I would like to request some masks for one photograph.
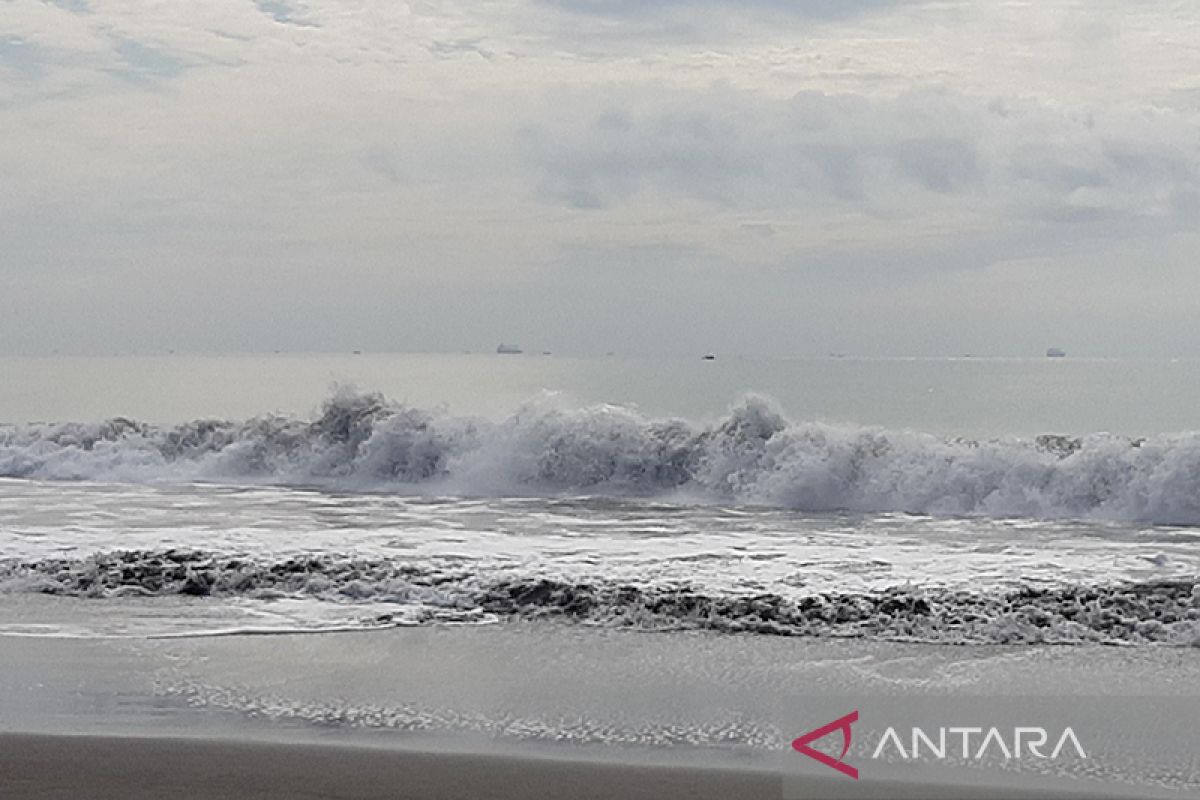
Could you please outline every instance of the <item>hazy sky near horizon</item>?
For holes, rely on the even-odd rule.
[[[564,352],[944,355],[1037,353],[1054,344],[1081,355],[1197,355],[1200,345],[1200,6],[1161,0],[914,1],[902,0],[445,0],[439,2],[0,0],[0,353],[295,350],[482,350],[504,341]]]

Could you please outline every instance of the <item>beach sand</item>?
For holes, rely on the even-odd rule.
[[[393,749],[197,739],[3,734],[0,738],[0,796],[8,800],[130,800],[170,798],[178,800],[291,800],[298,798],[450,800],[516,800],[526,798],[701,800],[752,800],[756,798],[965,798],[1067,798],[1100,797],[1094,793],[1029,793],[997,789],[812,778],[798,780],[767,771],[656,766],[536,758],[413,752]]]
[[[333,634],[166,639],[0,636],[0,800],[16,798],[557,798],[846,798],[1195,797],[1196,663],[1191,651],[1157,648],[951,648],[916,645],[597,630],[574,625],[509,625],[417,628]],[[1087,748],[1087,758],[1010,764],[1001,759],[915,762],[871,756],[884,725],[987,723],[1007,728],[1032,722],[1054,728],[1073,724]],[[862,711],[848,760],[862,771],[855,782],[789,749],[790,739],[851,709]],[[78,601],[48,603],[39,616],[27,603],[0,602],[0,612],[23,625],[84,623],[97,606]]]

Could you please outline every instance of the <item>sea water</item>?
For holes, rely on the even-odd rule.
[[[1189,431],[1200,363],[1048,360],[654,360],[478,355],[281,356],[6,359],[0,365],[0,585],[5,592],[80,597],[205,598],[203,619],[103,617],[108,632],[248,627],[325,628],[554,617],[603,625],[949,642],[1110,642],[1191,646],[1200,641],[1200,434]]]
[[[1200,363],[1190,361],[761,359],[572,359],[549,355],[344,355],[0,359],[0,636],[119,643],[129,664],[156,664],[142,689],[199,705],[261,715],[296,706],[283,717],[358,727],[415,725],[400,696],[433,698],[418,713],[454,727],[447,687],[396,684],[388,669],[411,657],[403,641],[365,638],[390,630],[455,631],[454,648],[518,641],[517,651],[562,659],[548,641],[590,641],[639,675],[670,667],[662,653],[692,653],[696,674],[712,675],[704,653],[715,648],[755,674],[798,674],[774,659],[827,653],[805,669],[849,691],[932,686],[912,665],[926,663],[975,692],[1008,663],[1035,694],[1047,647],[1067,648],[1055,686],[1067,688],[1084,664],[1122,662],[1087,654],[1099,644],[1146,652],[1118,686],[1176,692],[1193,677],[1200,630],[1200,429],[1194,410]],[[226,634],[320,633],[363,637],[360,644],[313,644],[313,654],[390,652],[340,667],[391,688],[379,705],[350,704],[342,688],[284,698],[278,673],[251,645],[148,645],[154,641],[212,642]],[[643,743],[645,731],[691,725],[686,719],[648,720],[652,705],[580,693],[575,702],[615,703],[635,733],[618,735],[598,710],[588,724],[537,714],[536,687],[493,687],[488,706],[459,727],[546,739]],[[774,747],[788,728],[763,722],[776,687],[763,679],[757,716],[726,697],[731,723],[708,720],[691,736],[754,749]],[[671,638],[595,639],[594,631]],[[721,669],[712,692],[743,680]],[[848,660],[822,672],[829,646]],[[752,644],[785,641],[805,645],[784,650]],[[492,672],[472,660],[474,682]]]

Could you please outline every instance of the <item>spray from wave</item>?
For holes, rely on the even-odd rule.
[[[702,501],[780,507],[812,512],[850,511],[1050,518],[1097,518],[1165,524],[1200,525],[1200,433],[1180,433],[1135,440],[1104,434],[981,441],[941,438],[916,432],[789,421],[769,400],[751,395],[713,423],[644,416],[633,409],[608,405],[565,407],[551,397],[538,398],[500,422],[402,406],[375,394],[341,390],[328,400],[314,420],[269,415],[245,421],[201,420],[162,428],[118,417],[98,424],[70,423],[0,427],[0,477],[47,480],[194,481],[334,486],[340,489],[478,495],[544,495],[683,496]]]

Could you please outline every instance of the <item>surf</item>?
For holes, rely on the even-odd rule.
[[[947,438],[921,432],[788,419],[768,397],[744,396],[721,418],[706,420],[648,416],[631,407],[602,404],[570,406],[551,395],[537,396],[500,421],[407,406],[373,393],[340,390],[327,399],[313,419],[268,414],[245,420],[200,419],[173,426],[158,426],[119,417],[96,423],[75,422],[11,425],[0,428],[0,477],[49,481],[212,482],[239,485],[321,486],[341,490],[493,497],[515,496],[684,497],[700,502],[781,508],[807,512],[845,511],[1049,519],[1089,519],[1200,526],[1200,432],[1183,432],[1136,439],[1108,434],[985,439]]]

